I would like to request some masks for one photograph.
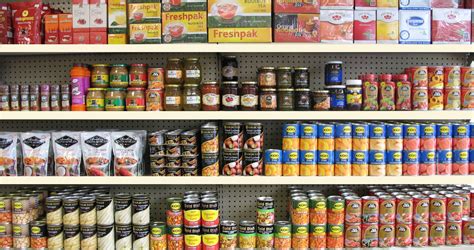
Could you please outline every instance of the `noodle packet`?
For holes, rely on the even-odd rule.
[[[51,138],[50,133],[38,132],[30,132],[26,133],[21,133],[20,137],[21,139],[24,169],[24,176],[48,176],[48,168],[50,149],[50,140]]]
[[[142,175],[143,171],[142,161],[143,159],[143,150],[145,138],[140,131],[122,131],[118,132],[112,132],[113,147],[114,159],[114,170],[115,176],[138,176]]]
[[[81,132],[81,144],[85,170],[87,176],[110,176],[110,165],[112,153],[111,138],[110,132]]]
[[[0,133],[0,176],[18,176],[17,161],[18,154],[17,151],[17,147],[18,135],[15,133]]]
[[[56,176],[80,176],[81,153],[80,132],[64,131],[59,132],[52,132],[52,139],[54,158],[54,167]]]

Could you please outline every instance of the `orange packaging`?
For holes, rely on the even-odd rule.
[[[321,10],[320,19],[320,25],[321,43],[353,43],[353,26],[354,12],[351,10]]]
[[[459,88],[461,85],[461,67],[459,66],[446,66],[448,67],[444,67],[444,86],[447,88]]]
[[[474,87],[474,67],[462,67],[461,70],[461,83],[462,87],[466,88],[470,88]]]
[[[464,110],[474,110],[474,87],[469,87],[471,88],[462,88],[461,91],[461,108]]]
[[[44,34],[45,44],[58,44],[59,42],[59,15],[46,15],[44,18]]]
[[[323,9],[337,9],[339,10],[344,9],[348,9],[352,10],[354,7],[354,0],[320,0],[320,8]]]
[[[72,23],[73,21],[72,14],[59,14],[59,41],[58,39],[59,44],[72,44],[73,33],[72,32]]]
[[[443,110],[444,106],[444,100],[443,89],[431,89],[430,87],[429,92],[429,101],[428,110]]]
[[[442,66],[432,66],[428,67],[428,75],[429,85],[428,87],[432,89],[436,88],[437,89],[443,89],[444,87],[444,67]]]

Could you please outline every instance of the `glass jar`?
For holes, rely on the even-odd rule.
[[[30,111],[40,111],[40,86],[38,85],[31,85],[30,88]]]
[[[312,92],[312,110],[317,111],[326,111],[330,109],[330,102],[329,91],[325,90],[317,90]]]
[[[221,72],[222,76],[222,81],[238,81],[238,76],[239,72],[238,63],[236,57],[237,56],[224,56],[222,60],[221,68],[222,68]]]
[[[9,111],[10,109],[10,100],[9,102],[10,97],[10,93],[9,86],[7,85],[0,85],[0,111]]]
[[[21,85],[20,88],[20,107],[21,111],[29,111],[30,106],[29,95],[29,85]]]
[[[198,58],[187,58],[186,57],[184,66],[185,72],[185,76],[184,83],[187,84],[201,84],[202,78],[201,72],[202,74],[202,72],[200,63]]]
[[[90,88],[89,87],[88,92],[86,99],[86,110],[89,111],[104,111],[105,109],[105,88]]]
[[[105,110],[108,111],[125,111],[125,98],[126,94],[125,93],[125,89],[121,88],[110,88],[106,90],[105,101]]]
[[[10,111],[20,111],[20,86],[16,84],[12,85],[10,85]]]
[[[155,89],[150,89],[146,90],[146,111],[163,111],[164,109],[164,90],[161,88],[153,88]]]
[[[330,102],[330,109],[334,111],[340,111],[345,110],[346,104],[345,85],[332,85],[330,86],[326,86],[326,88],[329,92]]]
[[[110,72],[108,64],[94,64],[91,72],[91,84],[92,88],[108,88],[109,86],[109,76]]]
[[[261,89],[259,98],[260,102],[260,110],[265,111],[276,111],[277,109],[277,100],[276,89],[270,88],[263,88],[265,89]]]
[[[296,89],[295,92],[295,110],[302,111],[307,111],[311,109],[311,104],[310,89],[306,89],[302,88],[300,89]]]
[[[246,111],[254,111],[258,109],[258,92],[257,83],[253,81],[244,81],[246,82],[242,82],[241,94],[240,99],[241,106],[241,110]]]
[[[361,110],[362,104],[362,81],[360,80],[347,80],[346,83],[346,96],[347,110],[349,110],[354,111]]]
[[[291,88],[292,86],[293,81],[292,72],[292,68],[290,67],[278,67],[277,70],[277,74],[276,78],[277,80],[277,84],[278,88]]]
[[[297,88],[310,88],[309,79],[310,79],[308,67],[296,67],[294,70],[294,87]]]
[[[258,86],[261,88],[275,88],[276,86],[276,76],[274,67],[263,67],[258,70]]]
[[[278,100],[277,107],[278,105],[278,110],[283,111],[290,111],[294,110],[294,89],[290,88],[285,88],[287,89],[278,89]]]
[[[126,102],[126,110],[129,111],[145,111],[146,106],[145,99],[145,88],[129,88],[127,89]]]
[[[40,110],[43,111],[49,111],[51,110],[50,103],[50,86],[47,84],[42,84],[40,87]]]
[[[130,87],[139,88],[146,88],[147,86],[148,79],[147,64],[131,64],[129,75],[130,84],[129,85]]]
[[[165,88],[165,110],[168,111],[180,111],[183,109],[182,94],[181,85],[177,85],[173,84],[175,85],[167,85]]]
[[[110,87],[113,88],[124,88],[128,87],[129,81],[129,76],[127,66],[126,64],[113,64],[110,71]]]
[[[58,85],[51,85],[50,88],[50,103],[51,111],[60,111],[61,108],[60,103],[60,86]]]
[[[238,91],[238,82],[232,81],[227,81],[222,83],[222,110],[231,111],[235,110],[239,110],[240,102],[240,97]]]
[[[67,84],[63,84],[62,86],[61,84],[60,91],[61,111],[70,111],[71,109],[71,101],[70,86]]]
[[[220,110],[220,89],[218,83],[214,81],[206,81],[204,82],[203,82],[201,91],[202,95],[202,110],[205,111],[216,111]]]
[[[165,71],[165,84],[168,85],[182,85],[184,80],[183,68],[183,64],[181,59],[177,58],[169,58],[167,62],[167,63]]]
[[[201,93],[198,84],[186,84],[184,85],[183,98],[184,102],[183,105],[183,109],[186,111],[197,111],[201,110]]]

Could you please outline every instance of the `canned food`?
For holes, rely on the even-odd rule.
[[[115,211],[114,218],[115,216],[115,223],[122,224],[131,224],[132,222],[132,217],[131,219],[132,211],[132,198],[130,194],[126,193],[120,193],[115,195],[114,203]]]
[[[58,225],[63,223],[63,212],[62,201],[61,197],[57,196],[51,196],[46,198],[46,220],[47,224],[49,224]]]
[[[239,225],[239,248],[245,248],[249,249],[256,248],[256,226],[255,222],[251,221],[241,221]]]
[[[395,244],[395,225],[393,224],[380,224],[379,229],[379,247],[383,247],[384,248],[389,247],[393,247]]]
[[[395,230],[395,238],[396,236],[395,246],[402,247],[406,247],[411,246],[412,242],[412,224],[407,224],[397,223]]]
[[[379,222],[382,224],[393,224],[395,223],[396,211],[396,200],[393,196],[387,195],[383,195],[379,197]]]
[[[3,222],[1,223],[0,224],[0,248],[12,248],[13,246],[12,230],[12,226],[11,223],[7,222]]]
[[[462,197],[463,199],[462,205],[463,207],[463,216],[469,216],[471,208],[472,206],[474,209],[474,206],[469,205],[474,201],[472,198],[471,200],[471,195],[469,191],[465,190],[455,190],[454,193]]]
[[[261,123],[251,122],[253,123],[247,123],[245,124],[244,145],[244,149],[250,149],[262,151],[263,149],[264,138],[263,127]]]
[[[225,220],[220,223],[220,236],[219,238],[220,248],[227,249],[236,249],[237,247],[237,237],[239,228],[238,227],[237,223],[234,221],[227,221]]]
[[[195,198],[188,198],[183,200],[184,214],[184,226],[189,227],[200,226],[201,224],[201,202],[199,199]]]
[[[326,199],[327,198],[322,195],[315,195],[309,197],[309,206],[310,224],[316,225],[321,224],[326,224],[327,222],[327,204]]]
[[[241,151],[237,149],[238,150],[224,150],[223,155],[223,164],[222,175],[227,176],[233,176],[242,175],[242,165],[243,155]]]
[[[98,249],[108,249],[113,248],[112,244],[111,243],[115,241],[114,238],[114,225],[97,225],[97,245]]]
[[[246,176],[257,176],[263,174],[263,161],[262,152],[259,150],[245,150],[243,154],[243,175]]]
[[[64,226],[64,249],[75,249],[80,248],[80,226],[78,225],[74,226]]]
[[[201,152],[204,153],[218,153],[219,151],[218,127],[216,124],[212,123],[207,123],[201,126]]]
[[[344,246],[347,248],[360,248],[361,246],[361,233],[362,227],[361,229],[361,224],[348,224],[350,225],[345,225],[344,240]]]
[[[352,224],[362,223],[362,211],[363,210],[362,206],[363,202],[361,198],[356,196],[348,196],[346,197],[345,198],[345,223]]]
[[[224,134],[223,149],[226,150],[239,150],[243,149],[243,146],[244,142],[242,124],[239,122],[227,122],[223,124],[224,130]]]
[[[272,249],[274,244],[274,231],[273,224],[269,225],[257,225],[257,241],[256,245],[258,249]]]
[[[102,225],[110,225],[114,224],[114,204],[112,196],[111,196],[107,194],[101,194],[96,197],[97,220],[97,224]],[[66,202],[64,199],[64,207],[66,207]]]
[[[413,224],[413,236],[412,245],[415,247],[423,247],[428,246],[429,236],[429,225],[427,224],[415,224],[417,223]]]
[[[365,223],[378,223],[379,211],[379,201],[377,197],[373,196],[363,196],[362,199],[362,222]]]
[[[449,88],[453,88],[454,87],[459,88],[461,85],[461,67],[459,66],[445,66],[444,69],[444,86]]]
[[[429,100],[428,110],[443,110],[444,108],[444,92],[442,88],[440,89],[432,89],[430,88],[428,92],[428,96]]]
[[[272,197],[258,197],[257,200],[257,222],[256,220],[257,225],[273,225],[275,221],[275,214],[274,201]]]
[[[411,224],[413,220],[413,198],[409,196],[405,195],[400,195],[396,196],[396,221],[397,223],[406,224]]]
[[[132,225],[120,225],[116,224],[115,227],[115,249],[132,249]]]
[[[286,221],[277,221],[274,226],[275,239],[274,240],[274,247],[277,249],[290,249],[291,247],[291,234],[292,230],[290,222]]]
[[[344,234],[343,236],[344,230],[344,226],[342,225],[330,225],[329,223],[328,227],[327,240],[327,248],[343,248],[344,246]]]
[[[424,87],[414,87],[413,89],[412,96],[413,100],[412,101],[412,110],[413,110],[419,111],[428,110],[429,102],[429,97],[428,88]]]
[[[219,213],[218,202],[216,198],[205,198],[201,200],[201,208],[202,226],[207,227],[218,227],[219,225]]]
[[[26,224],[30,222],[31,221],[31,217],[29,212],[30,210],[30,203],[28,197],[19,196],[15,196],[13,197],[12,198],[12,223],[15,224]]]
[[[378,224],[370,223],[363,223],[361,229],[361,241],[362,247],[377,247],[379,243],[378,232]]]
[[[461,89],[459,88],[445,88],[444,91],[444,100],[445,110],[460,110],[461,108]]]
[[[64,234],[62,225],[47,225],[47,236],[48,234],[47,244],[48,248],[53,249],[59,249],[63,248],[64,240]],[[86,244],[81,247],[86,248],[88,248]],[[95,226],[94,229],[95,231]]]
[[[413,223],[418,224],[425,224],[429,222],[429,208],[430,204],[429,199],[427,196],[421,195],[414,195],[413,198],[413,213],[414,211],[413,218]]]
[[[281,176],[282,174],[282,151],[277,149],[267,149],[265,152],[265,175],[268,176]]]
[[[454,194],[446,194],[446,217],[448,222],[458,222],[462,221],[463,211],[463,199],[461,196]]]
[[[446,197],[440,195],[434,194],[430,195],[429,194],[430,202],[429,212],[430,214],[430,222],[436,223],[439,222],[445,222],[446,220]]]
[[[137,226],[140,225],[142,226],[147,225],[150,223],[150,198],[148,195],[142,194],[134,194],[132,197],[132,223]]]
[[[201,242],[202,244],[201,235],[201,228],[199,227],[190,227],[192,228],[185,227],[184,230],[185,234],[184,235],[184,249],[190,250],[192,249],[196,250],[197,249],[201,249]]]
[[[165,223],[163,222],[152,222],[150,225],[150,246],[152,250],[165,250],[167,249],[166,228]]]
[[[49,247],[48,246],[48,232],[46,224],[44,221],[34,221],[30,223],[30,244],[31,248],[40,249]]]
[[[29,247],[30,246],[29,225],[27,224],[12,224],[13,248],[25,249]]]
[[[327,212],[327,223],[333,225],[340,225],[344,223],[344,198],[340,196],[329,196],[327,199],[327,207],[328,205]]]
[[[179,156],[173,156],[169,155],[171,156],[165,156],[165,166],[168,168],[180,168],[182,165],[182,158]]]
[[[194,129],[186,131],[180,133],[180,139],[179,144],[182,145],[197,145],[198,141],[197,135],[198,131],[197,129]]]
[[[432,246],[441,246],[445,245],[446,231],[446,226],[445,222],[442,222],[438,223],[430,223],[429,230],[429,245]]]
[[[291,220],[293,224],[300,225],[307,225],[309,222],[309,200],[307,197],[301,196],[296,196],[291,199]]]
[[[292,225],[292,248],[295,249],[308,248],[309,246],[309,226],[307,225]]]
[[[149,225],[133,225],[132,231],[133,237],[132,236],[133,244],[132,242],[133,249],[148,249],[149,247],[149,236],[150,232],[149,229]]]
[[[472,217],[468,218],[463,218],[462,226],[463,226],[462,230],[463,238],[463,244],[474,244],[474,218]]]
[[[10,197],[4,196],[0,196],[0,223],[10,222],[11,224],[12,220],[12,201]]]
[[[198,146],[196,145],[181,145],[181,155],[184,156],[197,156],[198,154]]]
[[[166,176],[182,176],[182,172],[183,168],[179,167],[167,167],[166,170]]]
[[[217,153],[203,153],[202,156],[202,164],[201,162],[202,168],[202,176],[218,176],[219,174],[219,154]]]

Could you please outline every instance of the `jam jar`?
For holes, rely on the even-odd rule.
[[[125,98],[126,94],[125,93],[125,89],[121,88],[108,88],[106,92],[105,99],[105,110],[108,111],[124,111],[125,109]]]
[[[186,57],[184,66],[185,74],[184,83],[187,84],[201,84],[202,78],[202,72],[200,63],[198,58],[187,58]]]
[[[127,89],[126,102],[126,110],[129,111],[145,111],[146,106],[145,99],[145,88],[129,88]]]
[[[182,97],[183,101],[184,101],[183,106],[184,111],[197,111],[201,110],[201,93],[198,84],[186,84],[184,85],[183,98]]]
[[[183,109],[182,94],[181,86],[179,85],[174,84],[172,85],[167,85],[165,88],[165,110],[168,111],[180,111]]]
[[[237,56],[225,56],[222,58],[222,62],[221,64],[222,68],[221,72],[222,77],[222,81],[238,81],[238,75],[239,71],[238,64],[236,57]]]
[[[347,110],[355,111],[360,110],[361,110],[362,104],[362,81],[360,80],[347,80],[346,83],[346,100]]]
[[[205,111],[216,111],[220,110],[220,89],[218,83],[214,81],[206,81],[204,82],[203,82],[201,91],[202,95],[202,110]]]
[[[182,60],[178,58],[169,58],[167,62],[166,68],[165,71],[165,83],[171,85],[182,85],[184,81],[183,66]]]
[[[258,70],[258,86],[261,88],[275,88],[276,86],[276,75],[274,67],[263,67]]]
[[[20,111],[20,86],[16,84],[12,85],[10,85],[10,111]]]
[[[245,81],[240,84],[242,84],[240,100],[241,106],[241,110],[246,111],[254,111],[258,109],[258,92],[257,83],[253,81]]]
[[[110,71],[110,87],[115,88],[124,88],[128,87],[129,81],[129,76],[127,66],[126,64],[113,64]]]
[[[222,83],[222,110],[230,111],[235,110],[239,110],[240,102],[240,98],[238,90],[238,82],[232,81],[226,81]]]
[[[103,88],[90,88],[89,87],[88,92],[86,99],[86,110],[89,111],[104,111],[105,109],[105,89]]]
[[[326,88],[329,92],[330,100],[330,109],[336,111],[340,111],[345,110],[346,104],[345,85],[329,85],[331,86],[326,86]]]
[[[147,64],[131,64],[130,70],[129,73],[129,78],[130,82],[129,86],[135,88],[146,88],[147,86],[148,79]]]
[[[294,89],[290,88],[285,88],[281,89],[278,89],[278,110],[283,111],[290,111],[294,110]]]
[[[317,90],[312,92],[312,97],[311,95],[312,101],[312,110],[317,111],[328,111],[330,108],[330,102],[329,91],[327,90]]]
[[[277,84],[278,88],[291,88],[293,83],[292,67],[278,67],[277,70],[277,76],[276,74]]]
[[[277,98],[276,89],[270,88],[263,88],[265,89],[261,89],[259,98],[260,100],[260,110],[265,111],[276,111],[277,109]]]
[[[0,85],[0,111],[9,111],[10,109],[10,100],[9,102],[10,97],[10,93],[9,86],[7,85]]]
[[[294,87],[297,88],[308,88],[310,87],[309,78],[310,80],[309,72],[307,67],[295,67],[294,72],[294,78],[293,76],[294,83]]]
[[[311,104],[310,89],[301,88],[299,89],[295,89],[295,110],[302,111],[306,111],[311,109]]]
[[[94,64],[91,72],[91,87],[96,88],[108,88],[109,86],[109,65],[107,64]]]

